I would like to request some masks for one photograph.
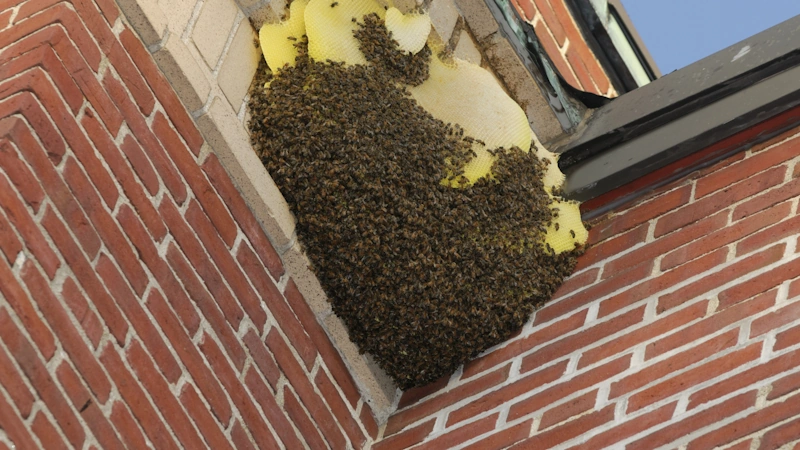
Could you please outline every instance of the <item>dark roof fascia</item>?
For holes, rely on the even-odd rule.
[[[678,71],[669,74],[647,85],[623,95],[606,105],[595,110],[570,141],[555,151],[562,153],[559,164],[567,176],[566,193],[573,198],[583,201],[596,197],[645,175],[800,104],[800,15]]]

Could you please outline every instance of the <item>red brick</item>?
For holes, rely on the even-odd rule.
[[[181,403],[192,419],[208,445],[211,449],[233,449],[220,428],[197,393],[191,384],[185,383],[181,391],[180,398]]]
[[[589,242],[593,245],[615,236],[620,235],[624,232],[644,223],[637,233],[645,233],[649,225],[649,221],[683,205],[687,203],[691,196],[691,185],[685,185],[666,193],[647,199],[593,226],[589,232]],[[639,236],[634,234],[630,236]]]
[[[37,436],[44,448],[56,450],[61,449],[65,450],[68,448],[59,435],[57,431],[50,421],[45,417],[43,413],[38,412],[34,418],[31,425],[31,429]]]
[[[15,148],[13,144],[6,140],[0,140],[0,166],[3,167],[5,174],[28,205],[37,213],[45,195],[40,184],[31,172],[26,163],[21,160],[19,156],[19,150]]]
[[[689,225],[678,232],[658,239],[621,257],[607,263],[604,268],[604,274],[612,276],[631,267],[646,261],[652,260],[686,244],[694,241],[726,226],[728,213],[723,211]]]
[[[595,325],[578,333],[557,341],[523,358],[520,369],[522,373],[574,352],[641,322],[644,316],[645,305],[609,320]]]
[[[579,368],[585,367],[601,360],[621,353],[641,343],[667,333],[697,319],[704,317],[707,309],[708,301],[701,301],[679,311],[659,319],[642,327],[583,353],[579,361]]]
[[[627,445],[625,450],[643,450],[661,447],[684,437],[695,431],[753,406],[756,398],[756,390],[735,397],[724,402],[714,408],[707,409],[696,413],[649,434]]]
[[[581,414],[594,408],[598,393],[598,390],[594,390],[545,411],[542,416],[538,429],[544,430]]]
[[[106,72],[103,84],[122,113],[126,123],[149,157],[153,165],[160,176],[162,181],[178,204],[182,204],[187,196],[186,188],[175,167],[164,151],[160,144],[150,130],[147,124],[135,105],[131,101],[120,82],[113,77],[110,72]]]
[[[315,377],[315,383],[329,407],[349,439],[354,448],[361,449],[366,441],[366,437],[360,428],[352,413],[343,399],[339,394],[335,386],[328,375],[320,369]]]
[[[56,271],[61,264],[56,254],[47,243],[40,229],[36,224],[24,205],[13,195],[14,191],[5,175],[0,172],[0,205],[5,211],[9,219],[25,242],[25,245],[31,253],[37,260],[51,279],[54,277]]]
[[[214,154],[210,154],[202,166],[205,173],[224,203],[230,210],[234,218],[250,242],[255,251],[274,279],[278,280],[284,273],[282,262],[254,215],[245,202],[240,192],[234,185],[231,179]]]
[[[426,417],[431,416],[445,408],[465,399],[482,393],[505,382],[509,376],[510,365],[501,368],[470,381],[462,383],[452,389],[437,396],[419,403],[407,409],[394,413],[389,419],[383,435],[389,436]],[[492,404],[487,409],[495,407],[496,400],[489,398],[500,391],[494,391],[494,393],[484,394],[474,402],[470,403],[466,409],[472,415],[474,409],[482,408],[484,404]],[[549,379],[552,375],[552,369],[543,374],[538,373],[524,379],[535,382],[541,379]],[[513,389],[520,388],[521,384]],[[538,384],[544,384],[545,381]]]
[[[770,307],[774,304],[777,291],[773,291],[741,303],[722,311],[717,311],[715,314],[655,342],[648,344],[645,355],[646,359],[650,359],[686,344],[712,334],[736,322],[749,318]]]
[[[791,282],[789,286],[788,298],[790,298],[790,299],[795,297],[800,296],[800,279]]]
[[[84,96],[96,111],[107,128],[114,134],[118,132],[123,120],[120,113],[99,83],[97,79],[84,60],[77,56],[77,52],[71,48],[67,50],[61,45],[58,49],[58,58],[51,47],[43,46],[47,56],[42,59],[50,58],[55,59],[54,63],[45,69],[52,79],[53,75],[52,68],[64,65],[69,73],[71,84],[80,87],[78,107],[83,103]],[[57,83],[59,90],[63,94],[63,84]],[[77,114],[77,109],[72,111]]]
[[[606,431],[600,433],[593,436],[584,442],[571,448],[574,450],[594,450],[604,448],[610,448],[615,444],[629,437],[639,433],[652,427],[666,423],[671,419],[677,403],[675,402],[633,418],[628,418],[623,422]]]
[[[167,430],[145,392],[138,384],[136,380],[125,366],[116,349],[110,344],[105,346],[99,358],[114,381],[122,398],[130,409],[155,447],[160,448],[178,448]]]
[[[759,358],[763,344],[759,342],[708,362],[676,376],[665,380],[632,396],[628,400],[628,414],[688,389],[690,387],[704,382],[726,373]]]
[[[89,428],[103,449],[120,449],[125,448],[116,433],[97,404],[91,397],[89,391],[82,385],[79,377],[71,368],[67,362],[62,362],[56,371],[56,375],[62,387],[69,397],[73,405],[79,412],[84,422]]]
[[[584,325],[587,314],[587,310],[582,310],[543,328],[534,331],[526,337],[510,341],[505,346],[491,352],[484,356],[475,359],[465,364],[463,372],[462,379],[470,377],[485,370],[492,368],[524,353],[528,350],[560,338],[564,335],[576,330]]]
[[[531,449],[552,448],[557,445],[586,433],[595,428],[614,420],[614,413],[615,405],[611,404],[601,410],[591,413],[544,432],[537,434],[530,438],[523,441],[512,447],[514,449]]]
[[[298,289],[293,279],[290,279],[284,290],[285,297],[306,332],[318,350],[329,371],[349,402],[354,409],[360,397],[358,389],[340,354],[326,333],[317,320],[316,316]]]
[[[142,149],[131,135],[126,135],[122,143],[118,148],[122,151],[144,187],[145,187],[151,196],[155,196],[158,192],[160,187],[160,181],[158,176],[150,161],[144,153]]]
[[[451,426],[456,423],[460,422],[475,416],[483,412],[488,411],[508,402],[512,401],[519,396],[559,379],[564,373],[568,363],[564,361],[528,375],[495,391],[485,394],[456,410],[451,412],[448,417],[447,426]],[[464,398],[463,396],[458,398],[459,401]]]
[[[787,324],[796,322],[798,317],[800,317],[800,300],[790,304],[756,319],[752,322],[750,330],[750,339],[755,338]]]
[[[745,237],[783,219],[788,216],[791,210],[791,202],[786,202],[768,209],[751,217],[703,237],[667,254],[662,260],[661,269],[665,270],[679,265]]]
[[[576,27],[572,19],[571,14],[563,1],[551,1],[554,12],[560,21],[570,42],[570,47],[576,51],[579,58],[585,65],[592,78],[598,86],[601,93],[605,93],[608,89],[609,85],[608,77],[598,63],[593,52],[586,44],[581,33]]]
[[[532,426],[533,420],[528,420],[502,430],[476,442],[464,448],[464,450],[499,450],[504,449],[517,442],[528,437]]]
[[[780,260],[784,254],[785,244],[780,244],[736,262],[715,273],[708,275],[673,292],[659,297],[658,304],[659,311],[670,309],[687,301],[704,295],[721,286],[744,276],[761,268]],[[749,281],[728,289],[736,292],[735,297],[721,292],[719,298],[721,308],[725,308],[737,302],[762,292],[774,286],[773,284],[761,290]],[[749,295],[743,297],[742,286],[752,286],[748,291]],[[766,282],[757,285],[770,284]]]
[[[659,293],[698,274],[708,271],[724,263],[727,257],[728,249],[720,249],[693,261],[661,274],[607,299],[600,303],[598,315],[601,318],[620,310],[642,300],[653,297]],[[672,307],[679,306],[675,304],[664,305],[659,303],[657,312],[662,313]]]
[[[451,375],[445,375],[437,380],[426,385],[410,388],[403,392],[397,406],[398,411],[416,403],[427,397],[431,396],[445,388],[448,385]]]
[[[257,290],[261,298],[280,325],[287,337],[302,359],[306,366],[310,370],[317,355],[317,350],[315,346],[307,332],[312,331],[307,327],[303,326],[266,272],[254,253],[246,245],[241,245],[237,252],[237,259],[245,273]]]
[[[17,407],[22,419],[26,419],[31,411],[33,403],[36,399],[27,387],[12,361],[10,356],[0,346],[0,383],[5,389],[11,399]]]
[[[0,29],[4,29],[9,25],[11,16],[14,14],[14,10],[8,9],[0,13]]]
[[[790,261],[728,289],[720,293],[718,297],[721,305],[730,305],[766,291],[780,284],[784,281],[796,278],[800,276],[800,259],[795,259]],[[771,249],[783,248],[785,244],[780,244]],[[769,252],[768,250],[757,255]]]
[[[172,392],[168,384],[157,371],[147,354],[139,343],[133,339],[129,345],[125,355],[130,367],[134,370],[137,379],[152,398],[158,409],[167,420],[167,424],[174,432],[180,444],[185,448],[201,448],[204,444]]]
[[[114,1],[110,0],[97,0],[96,2],[103,14],[108,24],[113,26],[115,22],[119,15],[119,11],[117,5]]]
[[[294,357],[287,344],[278,332],[276,328],[272,328],[267,336],[266,342],[268,347],[275,356],[281,369],[313,419],[316,423],[332,448],[343,448],[346,444],[345,438],[337,426],[331,413],[326,407],[310,382],[309,377]]]
[[[176,383],[182,372],[165,342],[161,339],[157,329],[145,312],[138,300],[125,285],[124,280],[115,267],[113,263],[105,254],[101,254],[96,266],[97,273],[103,280],[110,293],[124,313],[153,358],[161,371],[170,383]]]
[[[33,92],[15,92],[13,97],[5,99],[0,103],[0,117],[6,117],[2,120],[4,132],[0,136],[5,136],[10,132],[17,132],[16,126],[19,125],[19,117],[10,117],[16,115],[21,115],[28,124],[35,132],[47,152],[48,157],[55,162],[60,161],[67,149],[61,134],[53,125],[49,110],[45,111]],[[0,91],[0,98],[14,92],[6,92]]]
[[[5,303],[13,309],[22,324],[28,332],[37,348],[41,351],[42,355],[46,361],[51,359],[55,351],[55,341],[53,335],[39,316],[30,299],[8,266],[5,264],[0,263],[0,292],[4,298]]]
[[[57,43],[68,35],[70,41],[73,41],[93,70],[97,72],[101,56],[100,51],[78,16],[66,3],[61,3],[47,9],[47,14],[37,14],[26,20],[20,22],[14,26],[0,32],[0,42],[8,43],[17,41],[34,31],[44,28],[50,24],[56,23],[61,24],[67,33],[60,32],[60,36],[50,42]],[[12,58],[15,55],[7,55]]]
[[[379,431],[377,423],[373,412],[368,403],[364,402],[362,405],[361,412],[359,416],[362,424],[367,431],[368,434],[373,440],[377,438],[378,431]]]
[[[303,446],[296,432],[287,418],[283,409],[277,402],[272,392],[267,388],[262,380],[254,369],[250,368],[245,375],[244,381],[251,395],[260,406],[268,422],[276,432],[277,436],[283,443],[286,448],[300,448]]]
[[[578,258],[578,263],[575,270],[578,271],[595,263],[619,254],[626,250],[644,242],[646,238],[649,224],[645,223],[631,230],[622,233],[612,238],[604,240],[596,244],[591,244],[583,255]]]
[[[288,385],[284,385],[283,393],[284,403],[284,407],[291,420],[298,429],[304,441],[313,449],[317,448],[322,449],[327,448],[326,444],[315,425],[306,413],[296,396],[291,390]]]
[[[22,46],[6,50],[16,53],[20,51],[20,55],[0,66],[0,78],[8,79],[22,72],[38,67],[48,74],[51,81],[58,90],[74,116],[78,113],[84,100],[84,95],[75,83],[75,75],[68,73],[57,56],[52,47],[45,45],[29,49]]]
[[[164,259],[159,254],[151,238],[140,221],[136,213],[128,205],[123,205],[118,209],[117,219],[136,250],[139,257],[148,267],[168,299],[173,308],[177,313],[190,335],[194,335],[199,326],[199,318],[195,309],[180,283],[172,272]]]
[[[612,382],[609,397],[613,399],[631,392],[689,366],[707,359],[736,345],[738,338],[738,329],[735,329],[701,343],[670,357],[646,366],[618,381]]]
[[[754,145],[750,149],[751,153],[757,153],[761,151],[783,145],[787,145],[796,146],[797,144],[795,137],[798,133],[796,129],[792,128],[775,137]],[[782,142],[787,140],[789,142]]]
[[[93,349],[96,349],[102,336],[104,327],[93,311],[89,309],[88,303],[75,282],[72,278],[66,278],[63,284],[61,293],[61,297],[73,313],[76,320],[82,327],[86,335],[92,343]]]
[[[745,160],[709,174],[700,179],[696,183],[695,195],[697,199],[706,195],[717,191],[756,174],[776,166],[796,156],[798,149],[791,145],[780,145],[767,151],[755,154]]]
[[[659,219],[656,225],[655,236],[659,237],[695,222],[705,217],[711,212],[721,210],[743,199],[747,198],[779,184],[783,181],[786,169],[782,166],[773,168],[735,184],[724,190],[694,202],[682,208],[675,210]]]
[[[653,260],[645,260],[642,263],[633,267],[629,270],[623,272],[619,272],[612,277],[599,282],[584,290],[553,303],[550,303],[536,313],[534,320],[535,325],[549,321],[567,314],[569,312],[579,308],[597,300],[614,292],[632,285],[639,281],[648,277],[652,272],[653,264]]]
[[[272,388],[273,392],[277,392],[278,381],[280,380],[281,373],[273,357],[268,351],[264,344],[251,328],[241,340],[245,343],[252,358],[259,370],[266,379]]]
[[[779,351],[794,345],[800,343],[800,326],[795,326],[793,327],[781,332],[776,335],[776,341],[773,347],[773,351]]]
[[[223,242],[196,201],[192,200],[184,215],[188,223],[198,236],[203,244],[206,251],[212,258],[222,275],[228,282],[234,294],[258,329],[262,329],[266,321],[267,315],[261,306],[262,302],[247,282],[247,279],[234,260],[230,250]]]
[[[16,448],[31,448],[29,449],[41,448],[34,441],[32,437],[29,433],[28,427],[21,421],[13,407],[7,403],[4,396],[0,396],[0,421],[3,425],[3,429],[7,437]]]
[[[121,232],[118,225],[106,210],[101,207],[98,196],[72,158],[68,158],[62,169],[62,174],[103,240],[107,249],[113,256],[116,262],[122,270],[127,280],[140,297],[150,281],[143,269],[137,257]]]
[[[145,81],[121,44],[114,40],[112,47],[107,53],[109,60],[115,68],[133,98],[144,116],[149,116],[153,110],[155,100]]]
[[[33,263],[27,261],[20,272],[21,277],[45,318],[66,352],[99,401],[104,404],[107,400],[110,393],[111,386],[96,359],[72,323],[68,315],[45,279],[38,271]]]
[[[168,248],[166,257],[175,272],[182,281],[194,304],[198,307],[221,342],[223,346],[238,370],[243,368],[245,357],[245,353],[234,331],[226,321],[222,312],[218,309],[218,305],[203,287],[201,283],[194,274],[189,264],[175,245],[171,243]]]
[[[259,413],[251,398],[244,389],[244,385],[240,381],[238,376],[228,364],[224,355],[208,334],[203,333],[199,346],[209,364],[233,402],[241,413],[243,419],[255,441],[262,448],[276,448],[278,444]],[[256,394],[251,387],[251,393]],[[262,392],[266,394],[266,388]],[[275,418],[268,416],[271,420]],[[262,408],[266,409],[262,403]],[[254,373],[251,369],[250,374]]]
[[[125,162],[120,150],[99,122],[90,113],[87,109],[81,123],[95,147],[106,161],[127,198],[154,238],[159,241],[166,235],[167,229],[144,190],[141,183],[137,181],[132,171]],[[124,204],[121,208],[128,208]],[[125,223],[121,224],[125,229]]]
[[[256,449],[247,433],[238,420],[236,420],[231,430],[231,439],[234,445],[237,449],[244,450],[256,450]]]
[[[597,281],[600,270],[599,268],[593,268],[572,276],[567,279],[564,282],[553,295],[551,300],[557,299],[568,295],[577,290],[593,284]]]
[[[403,432],[390,437],[382,439],[371,447],[375,450],[393,450],[406,449],[425,440],[425,439],[431,432],[436,421],[434,420],[429,420],[429,421]]]
[[[739,220],[754,214],[762,210],[784,201],[793,199],[800,195],[800,179],[797,175],[793,174],[793,179],[779,187],[769,190],[738,205],[733,211],[732,220]]]
[[[38,357],[35,349],[27,340],[13,322],[5,309],[0,309],[0,337],[8,350],[14,358],[46,407],[51,413],[71,444],[76,447],[80,447],[84,441],[85,435],[79,421],[70,408],[66,400],[57,387],[44,364]]]
[[[768,395],[766,400],[773,400],[793,392],[800,389],[800,372],[795,372],[795,373],[787,375],[772,382],[772,389]]]
[[[203,209],[217,230],[219,235],[229,248],[232,246],[237,234],[237,227],[230,215],[225,205],[213,189],[191,153],[176,132],[171,129],[166,117],[159,112],[155,116],[153,123],[153,130],[192,190]]]
[[[765,433],[761,439],[760,449],[769,450],[777,449],[790,442],[798,440],[797,439],[800,434],[800,418],[796,417],[794,419],[775,428]]]
[[[594,80],[587,67],[586,61],[583,60],[574,46],[570,46],[565,55],[567,62],[573,70],[583,87],[583,90],[589,92],[599,95],[603,95],[607,92],[610,85],[607,79]]]
[[[135,420],[131,415],[124,404],[120,402],[115,402],[113,406],[110,418],[114,425],[119,432],[121,438],[125,443],[128,448],[146,448],[147,444],[141,430]]]
[[[66,151],[66,146],[59,131],[53,126],[49,112],[45,111],[32,92],[18,92],[12,97],[0,102],[0,117],[7,117],[2,120],[4,132],[0,136],[4,136],[10,131],[14,131],[19,119],[18,117],[9,117],[18,114],[23,116],[28,125],[34,129],[49,157],[53,161],[59,161]],[[11,92],[0,92],[0,97]]]
[[[793,396],[781,402],[770,405],[693,440],[689,445],[687,450],[710,449],[731,442],[755,432],[765,429],[781,421],[800,414],[800,398]],[[794,431],[797,427],[797,423],[784,427],[776,428],[774,434],[765,434],[766,446],[763,440],[761,448],[774,448],[768,444],[788,438],[785,433]],[[797,439],[796,433],[790,440]],[[733,414],[725,414],[729,416]]]
[[[517,402],[510,407],[508,417],[509,421],[517,419],[545,408],[561,399],[574,393],[598,384],[628,369],[630,365],[630,356],[625,355],[619,358],[575,376],[567,381],[555,385],[533,396]]]
[[[551,6],[549,0],[534,0],[539,12],[542,14],[542,18],[551,32],[560,47],[564,46],[566,38],[562,24],[563,18],[558,17]]]
[[[800,216],[796,216],[792,218],[768,227],[764,227],[762,230],[743,240],[736,245],[736,257],[763,248],[788,236],[795,234],[800,226]]]
[[[533,26],[537,37],[542,45],[546,53],[551,56],[551,60],[559,72],[567,83],[576,88],[581,89],[582,87],[574,76],[572,71],[563,58],[560,53],[559,45],[555,39],[550,33],[549,29],[543,21],[539,21]]]
[[[102,196],[108,207],[112,209],[118,198],[118,193],[114,186],[113,180],[105,168],[98,159],[93,149],[72,115],[64,107],[63,103],[57,101],[59,93],[48,80],[42,69],[38,68],[27,72],[14,80],[25,81],[33,91],[37,93],[37,98],[45,107],[48,114],[56,125],[69,146],[85,170],[94,185],[103,188]],[[20,149],[25,149],[23,156],[31,163],[32,168],[39,178],[48,194],[53,197],[52,189],[62,186],[52,167],[53,162],[44,151],[37,151],[40,147],[33,138],[30,130],[19,121],[17,126],[10,132]],[[43,179],[43,174],[49,175],[47,179]]]
[[[171,343],[173,348],[201,392],[209,404],[213,413],[220,423],[225,426],[229,423],[232,413],[226,395],[212,373],[203,361],[195,345],[184,332],[177,319],[167,305],[158,290],[151,290],[147,300],[147,305],[152,315],[156,320],[161,330]]]
[[[722,397],[730,393],[761,381],[783,372],[790,370],[800,365],[800,349],[784,354],[774,358],[764,363],[737,374],[733,377],[726,378],[714,384],[692,394],[689,398],[689,403],[686,409],[692,409],[695,407]]]
[[[192,230],[184,220],[174,204],[163,199],[158,209],[182,251],[204,282],[209,291],[224,313],[228,321],[234,329],[238,329],[243,313],[236,300],[227,289],[223,278],[208,258],[203,245],[197,238]]]
[[[478,420],[455,429],[426,442],[421,445],[413,448],[416,450],[435,450],[448,448],[452,448],[476,437],[490,432],[494,430],[499,414],[497,413]]]
[[[514,0],[513,4],[522,18],[525,20],[530,21],[533,19],[536,14],[536,11],[532,0]]]
[[[173,89],[153,60],[151,55],[144,47],[140,39],[128,28],[124,28],[119,35],[119,39],[140,71],[173,124],[187,143],[194,154],[198,155],[203,142],[203,138],[183,105],[178,98]]]
[[[20,148],[26,149],[23,155],[31,166],[36,177],[42,184],[48,196],[64,218],[70,229],[77,238],[89,258],[96,256],[101,244],[98,236],[78,204],[42,149],[27,129],[21,125],[16,127],[19,131],[16,142]]]

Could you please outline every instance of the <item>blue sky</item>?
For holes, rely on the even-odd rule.
[[[788,19],[800,13],[800,0],[656,0],[622,0],[623,5],[663,74],[683,67]]]

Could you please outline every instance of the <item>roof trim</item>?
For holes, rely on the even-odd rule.
[[[584,201],[595,198],[677,161],[800,105],[800,20],[798,16],[640,88],[630,92],[595,110],[571,140],[556,151],[562,154],[559,165],[567,176],[565,191],[569,197]]]

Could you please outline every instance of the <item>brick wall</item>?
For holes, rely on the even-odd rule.
[[[511,0],[520,16],[532,24],[538,38],[559,72],[570,85],[581,90],[610,97],[617,95],[608,77],[581,34],[564,0]]]
[[[375,448],[400,448],[423,442],[415,448],[500,448],[517,443],[520,448],[602,448],[624,445],[626,449],[673,448],[700,448],[775,449],[800,439],[800,217],[797,210],[800,181],[800,135],[797,130],[735,156],[660,190],[649,198],[596,222],[590,233],[591,245],[570,280],[561,288],[554,301],[538,311],[518,336],[475,359],[454,375],[430,386],[405,392]]]
[[[317,320],[258,221],[141,41],[124,23],[114,1],[0,0],[0,448],[177,448],[275,448],[278,441],[287,447],[367,447],[378,431],[370,406],[364,401],[340,355]]]

